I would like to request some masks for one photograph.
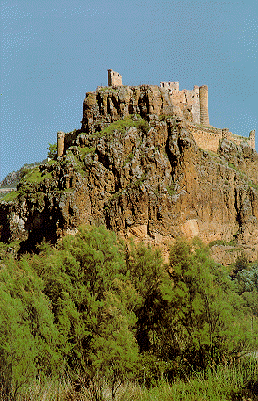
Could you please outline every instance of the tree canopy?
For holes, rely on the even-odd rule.
[[[189,371],[205,369],[213,364],[236,358],[238,353],[257,348],[257,307],[258,295],[257,266],[244,265],[239,269],[239,260],[236,265],[236,272],[231,277],[226,268],[213,262],[209,257],[208,250],[200,241],[190,242],[180,239],[171,244],[169,264],[165,264],[158,249],[132,243],[126,245],[113,233],[102,227],[81,227],[76,236],[67,236],[54,247],[44,242],[38,249],[38,254],[22,256],[19,260],[11,256],[4,256],[1,263],[0,276],[0,374],[2,394],[13,398],[29,380],[38,377],[43,379],[49,375],[61,375],[66,371],[74,381],[83,380],[93,387],[97,400],[103,378],[111,383],[113,399],[117,388],[124,380],[131,378],[150,386],[165,377],[170,380],[178,376],[185,376]]]

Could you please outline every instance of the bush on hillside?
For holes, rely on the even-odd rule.
[[[126,380],[136,380],[143,385],[151,387],[164,378],[173,380],[177,377],[186,378],[191,372],[203,370],[236,358],[239,352],[257,348],[257,268],[241,269],[233,280],[224,267],[216,264],[209,258],[208,251],[199,241],[191,243],[178,239],[171,247],[169,265],[164,264],[159,250],[131,243],[126,247],[115,235],[104,228],[82,227],[76,236],[67,236],[54,248],[46,243],[42,244],[37,255],[24,256],[19,260],[4,256],[0,272],[0,374],[2,394],[11,399],[33,378],[43,378],[49,375],[57,376],[68,373],[74,383],[86,385],[91,389],[93,400],[101,399],[104,379],[109,383],[113,399],[119,386]]]

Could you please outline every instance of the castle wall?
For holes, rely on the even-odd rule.
[[[80,133],[80,130],[75,130],[71,132],[65,134],[64,139],[64,155],[66,151],[70,146],[73,146],[77,138]]]
[[[174,109],[175,114],[182,118],[183,118],[196,124],[200,124],[204,126],[209,126],[208,103],[208,85],[203,85],[199,87],[195,85],[193,90],[185,90],[179,91],[179,82],[168,82],[160,82],[160,87],[167,91]]]
[[[211,151],[216,153],[218,149],[220,142],[222,138],[222,129],[217,128],[213,127],[198,127],[194,125],[188,124],[187,125],[188,129],[191,133],[193,135],[194,139],[196,142],[198,147],[202,149]]]
[[[255,149],[255,130],[252,130],[249,134],[249,138],[241,136],[234,134],[231,133],[231,138],[229,139],[238,145],[239,145],[244,142],[246,142],[250,148]]]
[[[194,86],[194,90],[185,90],[179,91],[179,82],[172,82],[160,82],[160,88],[165,90],[168,93],[169,99],[173,107],[174,113],[179,117],[183,118],[196,124],[200,124],[200,109],[199,90],[199,86]]]
[[[161,88],[165,88],[167,90],[171,93],[174,90],[179,91],[179,82],[172,82],[168,81],[170,82],[160,82],[160,86]]]
[[[181,116],[190,121],[196,124],[200,124],[200,112],[199,93],[199,89],[198,87],[192,90],[173,91],[170,96],[171,102],[175,110],[176,114],[181,114]]]
[[[108,86],[122,86],[122,77],[119,73],[114,71],[111,69],[109,69],[108,72]]]
[[[185,121],[197,144],[201,149],[217,152],[222,139],[225,138],[239,145],[243,142],[247,143],[252,149],[255,149],[255,130],[250,132],[249,138],[234,135],[226,128],[221,129],[210,126],[209,122],[208,105],[208,87],[204,85],[200,87],[195,85],[193,90],[185,90],[179,91],[179,82],[161,82],[160,87],[156,85],[122,86],[122,76],[110,69],[108,72],[108,79],[109,87],[98,87],[96,92],[88,92],[84,101],[83,106],[82,132],[91,133],[99,132],[109,124],[115,121],[130,115],[140,114],[140,116],[148,121],[152,120],[154,116],[179,118]],[[115,89],[109,86],[117,86]]]
[[[255,130],[251,131],[248,138],[231,133],[227,127],[222,129],[214,127],[209,126],[207,127],[197,126],[188,122],[187,125],[188,129],[193,136],[197,144],[201,149],[208,150],[212,151],[216,153],[218,150],[220,143],[220,141],[224,138],[235,143],[237,145],[241,145],[242,143],[246,143],[253,149],[255,149]]]

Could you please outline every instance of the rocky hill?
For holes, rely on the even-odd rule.
[[[180,115],[164,101],[166,93],[155,96],[149,86],[141,86],[133,103],[132,98],[120,95],[129,91],[122,88],[100,88],[95,92],[87,94],[84,104],[82,128],[65,136],[63,156],[30,170],[21,180],[16,191],[6,195],[0,206],[1,241],[22,240],[23,249],[30,249],[44,238],[54,242],[64,234],[74,232],[79,224],[103,224],[126,238],[133,237],[162,247],[165,255],[168,243],[178,236],[199,237],[206,242],[214,242],[213,251],[215,259],[224,263],[231,263],[243,250],[250,261],[258,258],[258,155],[245,141],[237,144],[227,138],[221,138],[217,152],[206,150],[198,146],[193,134],[193,125],[184,114]]]
[[[41,163],[35,163],[27,164],[25,163],[19,170],[11,172],[1,181],[0,182],[0,189],[3,188],[15,188],[18,184],[23,176],[28,172],[28,170],[33,168],[40,164]],[[45,159],[44,163],[46,161]]]

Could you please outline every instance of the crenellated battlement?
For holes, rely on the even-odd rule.
[[[179,91],[179,82],[172,82],[168,81],[170,82],[160,82],[160,87],[163,88],[164,88],[169,91],[170,94],[172,94],[172,91],[177,90],[175,91]]]

